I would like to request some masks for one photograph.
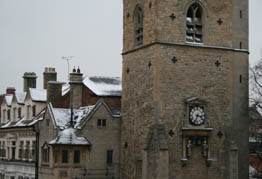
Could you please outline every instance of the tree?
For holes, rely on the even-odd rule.
[[[251,67],[249,71],[250,75],[249,81],[250,87],[249,95],[249,99],[250,105],[253,107],[250,107],[249,116],[250,117],[249,122],[249,144],[250,154],[255,154],[256,158],[253,158],[254,163],[256,166],[252,165],[257,169],[262,165],[262,115],[261,117],[262,111],[262,58],[258,63]],[[261,172],[257,171],[256,171],[252,173],[254,174],[249,173],[255,178],[262,178],[262,176]]]

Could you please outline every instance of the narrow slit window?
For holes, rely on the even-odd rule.
[[[203,12],[201,6],[197,3],[193,3],[189,8],[187,12],[186,23],[186,41],[188,42],[203,43],[203,23],[202,16]]]
[[[134,17],[134,22],[135,28],[134,26],[135,36],[135,46],[142,45],[143,43],[143,39],[144,39],[143,35],[144,31],[143,22],[143,11],[142,9],[138,4],[135,10]]]

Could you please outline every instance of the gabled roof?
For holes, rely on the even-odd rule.
[[[70,90],[70,84],[68,83],[64,83],[62,86],[62,96],[66,95]]]
[[[59,131],[58,136],[53,140],[48,143],[51,145],[90,145],[90,142],[84,137],[78,137],[76,134],[76,129],[70,127],[61,131]]]
[[[64,129],[70,126],[71,116],[71,109],[57,108],[53,108],[52,104],[50,102],[48,105],[48,109],[50,113],[52,119],[55,125],[53,126],[60,128],[60,129]],[[91,106],[81,107],[78,109],[73,109],[73,120],[74,126],[78,126],[81,121],[82,120],[89,114],[92,109],[93,109],[94,105]]]
[[[41,102],[46,102],[47,98],[47,91],[45,89],[41,89],[29,88],[29,94],[32,100],[32,101]]]
[[[59,128],[60,130],[56,138],[49,142],[50,145],[91,145],[91,143],[84,137],[79,137],[75,134],[77,130],[82,128],[86,123],[101,106],[103,106],[106,108],[110,115],[114,116],[112,112],[108,107],[103,101],[104,100],[99,100],[96,104],[91,106],[81,107],[79,109],[75,109],[73,110],[71,109],[53,108],[51,103],[49,103],[47,108],[49,112],[55,128]],[[73,112],[73,119],[71,122],[71,111]],[[118,117],[121,115],[117,115],[114,117]]]
[[[96,104],[86,117],[82,120],[81,121],[76,127],[79,129],[81,129],[84,125],[85,127],[86,122],[90,120],[88,119],[92,119],[91,118],[101,106],[104,106],[105,108],[111,116],[116,117],[120,117],[120,112],[116,115],[115,116],[105,102],[101,99],[102,100],[98,100],[98,102]]]
[[[13,95],[13,100],[11,101],[15,101],[19,104],[24,104],[26,96],[26,92],[15,92],[14,97]]]
[[[43,120],[44,115],[46,111],[46,108],[44,109],[31,120],[26,120],[25,117],[24,117],[19,120],[15,122],[11,121],[11,120],[6,123],[2,124],[1,123],[0,129],[11,128],[29,127],[31,127],[32,126],[39,121]]]
[[[86,76],[83,80],[83,84],[92,91],[98,96],[117,96],[121,97],[122,91],[122,81],[120,77],[101,77],[97,76],[91,77]]]
[[[5,94],[4,97],[4,102],[5,102],[7,106],[11,106],[12,101],[13,97],[13,94]]]

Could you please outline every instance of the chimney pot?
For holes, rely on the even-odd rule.
[[[43,73],[43,88],[46,89],[47,89],[48,85],[48,82],[51,81],[57,81],[57,74],[55,70],[55,68],[49,67],[45,69],[48,69],[44,71],[46,72]]]
[[[8,87],[6,90],[6,94],[15,94],[16,89],[13,87]]]
[[[27,92],[29,88],[36,88],[36,80],[37,78],[36,73],[32,72],[25,72],[23,77],[24,79],[24,92]]]

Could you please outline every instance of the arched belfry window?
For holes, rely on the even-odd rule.
[[[135,46],[137,46],[143,44],[143,30],[144,32],[143,25],[143,12],[142,8],[138,5],[137,4],[134,14],[134,30],[135,34],[134,32],[135,38]]]
[[[197,3],[193,3],[189,8],[187,12],[186,25],[187,29],[186,30],[186,41],[191,42],[202,43],[203,41],[203,11],[201,6]]]

